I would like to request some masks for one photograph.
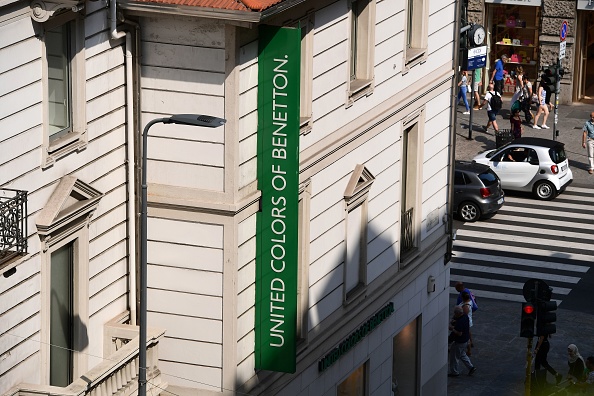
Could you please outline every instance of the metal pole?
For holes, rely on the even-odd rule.
[[[561,65],[560,59],[558,57],[557,60],[556,69],[556,73],[555,80],[556,78],[555,95],[554,117],[553,132],[553,140],[556,140],[556,137],[559,136],[559,132],[557,128],[558,118],[558,108],[560,89],[560,76],[559,72]]]
[[[530,396],[531,392],[531,375],[532,369],[531,371],[532,365],[532,345],[533,339],[531,336],[529,339],[528,337],[526,358],[527,360],[526,369],[525,392],[525,396]]]
[[[146,378],[147,364],[146,360],[147,328],[147,145],[149,128],[156,123],[167,122],[169,118],[159,118],[150,121],[145,127],[143,131],[142,162],[142,185],[141,208],[141,242],[140,247],[141,251],[140,272],[140,310],[139,314],[140,318],[139,325],[139,361],[138,396],[146,396]]]
[[[472,140],[473,117],[474,107],[474,99],[475,87],[474,80],[475,70],[471,70],[472,75],[470,81],[471,79],[471,94],[470,107],[469,126],[468,124],[469,131],[468,136],[468,140]]]

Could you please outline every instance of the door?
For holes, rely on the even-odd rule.
[[[499,155],[493,156],[491,167],[500,178],[503,188],[516,189],[524,189],[533,179],[539,171],[539,167],[538,162],[530,161],[534,155],[533,150],[523,147],[511,147],[504,151]]]

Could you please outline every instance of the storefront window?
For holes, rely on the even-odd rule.
[[[367,396],[367,385],[368,381],[367,377],[368,373],[368,361],[348,376],[343,382],[339,384],[337,391],[337,396]]]
[[[394,396],[414,396],[419,394],[418,390],[419,360],[419,339],[420,317],[418,317],[410,323],[399,332],[393,339],[393,361],[392,388]]]
[[[538,78],[539,64],[539,49],[540,7],[534,6],[525,6],[505,4],[489,4],[487,8],[488,26],[491,36],[488,76],[491,80],[495,62],[504,54],[509,58],[505,67],[507,73],[514,71],[521,65],[524,74],[534,81]],[[515,90],[514,80],[510,75],[505,74],[503,92],[511,95]]]

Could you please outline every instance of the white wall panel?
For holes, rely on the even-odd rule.
[[[191,70],[177,69],[154,66],[141,66],[142,80],[143,88],[164,91],[168,91],[192,93],[200,94],[210,96],[224,96],[224,82],[225,78],[224,73],[219,73]]]
[[[91,79],[104,73],[108,70],[110,70],[124,64],[124,54],[123,49],[120,45],[115,47],[111,48],[105,52],[100,53],[86,60],[85,67],[86,75],[87,79]]]
[[[161,360],[177,361],[181,363],[186,363],[194,365],[200,365],[214,367],[221,367],[222,363],[222,346],[218,344],[191,341],[187,340],[171,338],[166,336],[161,341],[159,347],[159,356]]]
[[[42,85],[40,81],[36,81],[29,85],[18,89],[0,97],[0,118],[4,118],[10,115],[17,113],[21,109],[29,107],[39,102],[42,97]]]
[[[208,71],[223,73],[224,67],[225,51],[222,49],[198,47],[191,47],[183,45],[177,45],[149,42],[143,42],[142,47],[142,51],[143,55],[142,64],[146,66],[155,66],[177,68],[193,70]]]
[[[160,360],[159,365],[163,380],[170,384],[175,383],[175,385],[208,390],[210,392],[220,390],[222,378],[222,368],[200,366],[190,365],[166,361]]]
[[[206,342],[222,344],[222,321],[209,319],[175,315],[167,313],[160,313],[152,312],[150,316],[151,325],[161,328],[166,329],[166,335],[171,338],[177,338],[189,340],[200,340]]]
[[[34,37],[31,37],[9,46],[6,46],[0,50],[0,59],[3,59],[0,63],[0,73],[3,73],[40,58],[41,57],[42,49],[40,40]],[[13,37],[0,34],[0,37],[11,37],[11,43]]]
[[[42,76],[41,67],[42,67],[40,59],[35,59],[29,63],[25,64],[20,67],[10,70],[0,74],[0,97],[9,93],[17,90],[20,88],[31,85],[36,82],[41,81]],[[38,99],[40,102],[41,98],[39,95]],[[1,103],[4,99],[0,99]]]
[[[153,289],[149,286],[147,294],[148,310],[152,312],[167,312],[171,314],[192,316],[220,320],[222,319],[222,302],[221,298],[194,294],[178,293],[171,291]]]
[[[2,143],[2,153],[0,156],[0,165],[5,162],[8,162],[16,159],[28,152],[39,149],[40,143],[39,137],[42,133],[42,128],[38,126],[23,132],[3,142]]]
[[[156,265],[149,265],[147,273],[148,279],[148,284],[155,288],[178,292],[200,294],[211,296],[222,297],[223,278],[221,273],[191,270],[184,268],[168,267]]]
[[[167,266],[207,271],[223,272],[223,250],[219,248],[199,246],[187,244],[177,244],[165,242],[160,242],[156,240],[148,240],[148,251],[147,255],[150,259],[151,263]]]
[[[147,171],[149,183],[153,183],[198,189],[217,191],[223,191],[224,185],[224,169],[205,166],[184,164],[149,160],[147,165],[148,171]]]
[[[344,262],[345,256],[345,244],[342,242],[332,247],[328,247],[328,249],[324,254],[314,261],[311,261],[309,268],[309,284],[312,285],[319,281],[327,274],[333,271]]]
[[[149,240],[166,241],[174,243],[202,246],[217,248],[222,248],[223,244],[223,226],[215,224],[201,223],[149,217],[148,236]]]
[[[108,307],[119,300],[123,302],[115,312],[109,317],[113,317],[117,314],[125,311],[127,307],[125,303],[125,299],[128,289],[128,281],[127,277],[123,276],[107,286],[96,294],[89,297],[89,314],[90,316]],[[95,338],[96,336],[90,328],[89,332],[92,339],[90,343],[96,346],[103,344],[100,338]]]
[[[89,279],[89,296],[93,296],[98,293],[116,280],[120,279],[127,276],[127,263],[125,258],[122,259],[106,268],[105,270],[99,273],[95,276]]]
[[[142,35],[142,40],[152,42],[179,44],[191,47],[203,47],[224,48],[225,31],[223,22],[212,19],[177,16],[173,17],[154,17],[141,18],[143,24]]]

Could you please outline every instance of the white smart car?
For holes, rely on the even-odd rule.
[[[488,165],[499,177],[504,190],[511,190],[531,192],[539,199],[546,200],[552,199],[572,182],[573,177],[564,148],[564,144],[557,141],[540,138],[525,137],[514,140],[500,148],[487,151],[476,156],[473,160],[479,163]]]

